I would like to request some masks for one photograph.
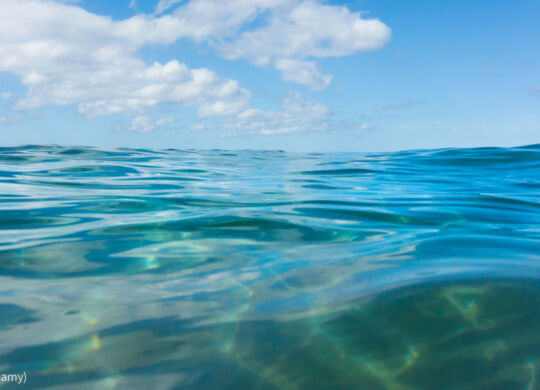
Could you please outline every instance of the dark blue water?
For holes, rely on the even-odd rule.
[[[27,387],[63,389],[394,389],[540,389],[540,145],[517,148],[452,149],[381,154],[294,154],[282,152],[100,149],[47,146],[0,148],[0,373],[27,373]]]

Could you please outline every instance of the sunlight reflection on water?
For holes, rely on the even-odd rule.
[[[30,146],[0,149],[0,373],[25,371],[33,388],[292,389],[527,389],[539,388],[540,324],[540,147],[496,148],[404,152],[387,154],[294,154],[271,152],[109,150]]]

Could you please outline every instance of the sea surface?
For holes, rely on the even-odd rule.
[[[222,151],[71,148],[55,146],[0,147],[0,374],[26,374],[27,385],[4,384],[8,388],[85,389],[354,390],[540,389],[540,145],[511,148],[450,149],[364,154],[298,154],[275,151]]]

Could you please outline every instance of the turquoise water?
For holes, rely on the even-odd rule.
[[[454,149],[376,154],[294,154],[286,152],[99,149],[34,146],[0,149],[0,374],[27,372],[27,387],[63,389],[386,389],[540,389],[540,145],[517,148]]]

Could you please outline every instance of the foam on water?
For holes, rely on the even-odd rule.
[[[376,154],[293,154],[285,152],[103,149],[44,146],[0,148],[0,373],[26,371],[32,388],[77,389],[456,389],[540,389],[540,145],[517,148],[454,149]]]

